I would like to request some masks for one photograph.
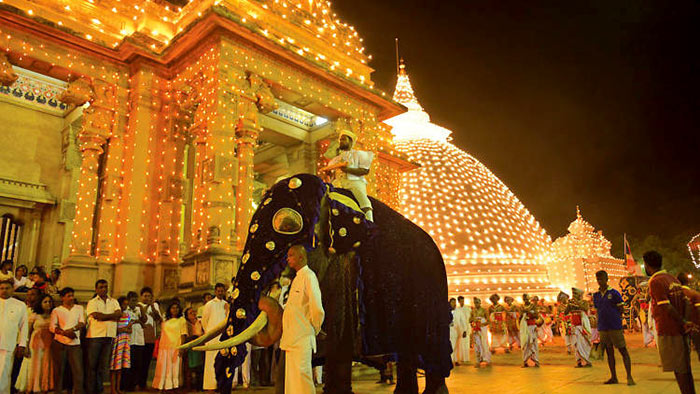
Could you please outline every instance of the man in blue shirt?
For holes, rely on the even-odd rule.
[[[614,347],[617,348],[622,356],[627,374],[627,382],[629,386],[635,384],[631,374],[631,361],[628,350],[627,350],[622,328],[622,319],[621,317],[624,303],[620,294],[617,290],[613,289],[608,286],[608,275],[606,271],[603,270],[596,272],[596,279],[599,285],[599,291],[594,294],[593,299],[598,318],[598,328],[600,335],[601,344],[605,347],[608,359],[608,363],[611,374],[611,378],[603,384],[618,384],[616,372],[614,353]]]

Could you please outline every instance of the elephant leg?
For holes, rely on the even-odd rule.
[[[426,386],[423,394],[448,394],[448,390],[445,382],[445,378],[441,376],[437,375],[433,373],[426,373]]]
[[[416,372],[417,368],[417,355],[399,354],[397,366],[397,384],[393,394],[418,394],[418,384]]]
[[[337,357],[326,358],[326,362],[324,366],[324,385],[323,394],[352,394],[352,386],[351,382],[352,374],[352,359],[341,359]]]

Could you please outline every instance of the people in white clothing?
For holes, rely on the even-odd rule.
[[[215,297],[205,304],[202,314],[202,325],[205,331],[209,331],[218,325],[227,318],[229,307],[229,303],[225,300],[226,290],[226,286],[220,282],[215,285]],[[205,362],[203,384],[203,390],[217,390],[217,385],[214,367],[215,359],[218,351],[207,351],[205,357]],[[219,341],[220,337],[219,335],[208,343],[214,343]],[[234,371],[234,376],[237,376],[237,371]]]
[[[333,181],[334,186],[350,190],[364,213],[367,220],[373,221],[373,215],[371,202],[367,196],[366,183],[365,177],[369,172],[374,156],[373,152],[357,150],[353,148],[357,140],[357,136],[349,130],[341,130],[339,134],[338,145],[336,156],[330,161],[328,165],[319,171],[323,173],[335,173],[335,177]]]
[[[0,328],[0,394],[10,394],[10,388],[11,374],[13,363],[14,356],[20,357],[24,356],[28,338],[28,318],[26,305],[20,301],[11,297],[13,290],[13,281],[8,279],[0,282]]]
[[[97,394],[103,392],[103,384],[109,361],[112,348],[112,341],[117,331],[117,321],[121,318],[122,312],[118,301],[108,296],[108,284],[106,280],[101,279],[96,282],[95,287],[96,296],[89,301],[86,309],[87,317],[87,332],[86,339],[88,350],[88,363],[86,377],[87,382],[86,389],[89,394]]]
[[[80,343],[80,331],[86,326],[85,311],[83,307],[75,303],[74,290],[68,286],[58,292],[63,303],[52,311],[49,326],[49,330],[55,335],[50,348],[54,362],[54,386],[57,394],[63,392],[63,378],[66,365],[70,367],[73,384],[73,394],[83,394],[83,358]]]
[[[158,303],[154,301],[153,290],[149,287],[143,287],[140,292],[141,300],[138,305],[141,316],[146,316],[146,321],[142,323],[144,340],[144,348],[136,351],[141,353],[141,357],[131,360],[133,369],[136,374],[134,383],[135,389],[138,388],[144,390],[148,387],[147,383],[148,375],[153,358],[156,340],[158,339],[157,332],[157,327],[160,327],[163,320],[163,314],[160,309]]]
[[[460,341],[467,333],[467,321],[464,320],[464,315],[461,311],[457,309],[457,300],[451,297],[449,301],[452,315],[452,319],[450,336],[452,348],[452,361],[455,366],[461,365],[459,360],[458,360]]]
[[[316,348],[316,336],[320,331],[325,315],[321,301],[321,293],[316,275],[307,265],[307,254],[303,245],[295,245],[288,250],[287,261],[289,266],[297,272],[296,276],[291,285],[290,292],[283,314],[282,324],[283,330],[280,344],[280,348],[285,352],[285,394],[308,394],[315,393],[315,389],[312,374],[312,355]]]
[[[465,299],[462,295],[457,297],[458,305],[456,309],[455,308],[456,313],[461,314],[465,324],[465,333],[458,337],[456,342],[455,359],[457,363],[465,364],[470,362],[470,348],[471,326],[469,323],[471,316],[471,308],[465,305]]]

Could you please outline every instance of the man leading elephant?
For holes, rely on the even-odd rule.
[[[282,334],[280,347],[285,353],[285,394],[308,394],[315,393],[315,389],[312,376],[312,355],[316,348],[316,336],[320,331],[325,315],[322,305],[321,294],[317,277],[307,264],[307,254],[303,245],[294,245],[288,250],[287,259],[288,265],[296,271],[296,276],[291,285],[288,299],[283,313],[282,324]]]

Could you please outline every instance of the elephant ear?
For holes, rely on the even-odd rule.
[[[222,341],[238,334],[251,325],[259,314],[258,301],[264,288],[276,278],[287,265],[286,256],[289,247],[296,244],[302,244],[308,248],[312,246],[314,238],[314,228],[319,219],[321,201],[327,190],[324,182],[318,177],[307,174],[299,174],[278,182],[266,192],[252,217],[238,272],[234,284],[227,327],[221,337]],[[245,343],[234,348],[222,350],[217,358],[217,375],[228,377],[230,372],[227,368],[234,368],[242,364],[246,354]]]
[[[376,226],[373,222],[366,220],[364,213],[350,191],[338,188],[328,185],[329,208],[330,212],[328,216],[330,221],[329,231],[330,241],[329,249],[337,253],[342,254],[352,251],[360,251],[363,246],[374,236],[376,230]]]

